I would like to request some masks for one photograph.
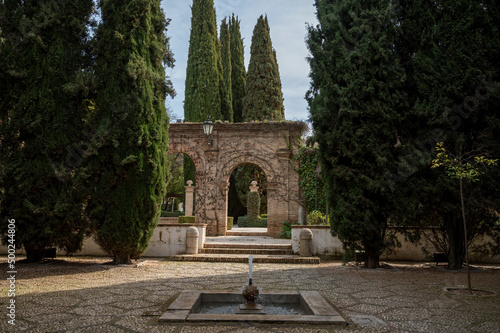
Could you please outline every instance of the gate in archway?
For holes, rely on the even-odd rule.
[[[296,153],[296,143],[306,126],[304,122],[271,122],[269,123],[215,123],[212,135],[213,145],[209,147],[207,137],[203,134],[202,123],[176,123],[170,124],[169,133],[169,153],[184,153],[191,157],[196,169],[195,174],[196,191],[195,208],[195,222],[200,223],[207,223],[207,236],[218,236],[226,234],[227,226],[229,179],[233,170],[240,165],[248,163],[256,165],[262,169],[267,177],[268,232],[270,236],[278,236],[285,221],[298,221],[299,193],[299,176],[295,169],[295,163],[290,158],[292,153]]]

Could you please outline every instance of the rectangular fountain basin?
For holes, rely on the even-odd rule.
[[[240,293],[228,291],[201,291],[185,290],[179,295],[160,318],[159,322],[247,322],[282,323],[335,324],[346,324],[346,322],[334,308],[316,291],[282,292],[269,292],[260,294],[261,303],[268,314],[236,314],[232,309],[236,309],[239,304],[246,303]],[[273,314],[276,313],[283,313],[283,311],[290,314]]]

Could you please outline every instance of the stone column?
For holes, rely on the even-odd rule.
[[[185,216],[192,216],[193,214],[193,200],[195,186],[192,186],[193,182],[192,180],[188,180],[187,182],[187,186],[185,186]]]
[[[225,236],[227,231],[228,194],[229,190],[229,181],[221,181],[217,183],[218,187],[218,190],[216,204],[217,233],[217,236]]]

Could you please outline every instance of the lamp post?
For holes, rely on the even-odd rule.
[[[207,118],[207,120],[203,122],[203,129],[204,133],[207,137],[208,138],[211,136],[213,129],[214,126],[210,118],[210,115],[208,115]],[[208,145],[211,146],[213,145],[213,140],[209,139],[208,141]]]

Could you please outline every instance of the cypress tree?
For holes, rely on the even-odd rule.
[[[88,30],[93,7],[92,0],[76,0],[71,2],[65,1],[1,1],[0,6],[0,212],[2,233],[7,233],[7,219],[15,219],[15,242],[17,247],[24,246],[28,261],[38,261],[43,259],[44,248],[58,247],[70,253],[79,250],[89,226],[82,213],[85,204],[81,196],[81,188],[77,188],[76,173],[82,162],[80,142],[84,138],[83,121],[87,112],[88,72]]]
[[[229,24],[231,57],[231,65],[232,105],[234,122],[242,122],[243,120],[242,114],[243,110],[243,100],[245,95],[246,79],[246,73],[244,61],[244,52],[243,41],[241,37],[240,26],[240,21],[233,14]]]
[[[231,67],[230,38],[228,25],[226,19],[224,19],[221,24],[220,30],[219,53],[218,51],[219,61],[219,66],[218,64],[220,78],[219,79],[220,86],[221,108],[222,119],[226,121],[233,122],[232,95],[231,88],[232,90],[231,81]]]
[[[378,268],[380,254],[389,244],[386,234],[387,221],[398,209],[395,197],[389,188],[383,174],[397,170],[397,132],[401,118],[399,113],[404,96],[398,91],[405,76],[393,48],[397,37],[393,9],[390,0],[357,2],[346,0],[316,0],[317,15],[319,22],[318,27],[309,27],[307,43],[311,54],[309,61],[311,69],[311,87],[307,96],[316,139],[319,145],[319,153],[331,214],[332,235],[337,235],[348,251],[364,249],[366,256],[365,267]]]
[[[131,257],[137,257],[147,248],[160,214],[160,203],[165,193],[166,173],[166,153],[168,149],[168,120],[165,107],[165,94],[174,95],[173,87],[165,78],[163,62],[172,67],[173,60],[165,33],[168,23],[160,7],[160,0],[146,2],[135,0],[102,0],[100,4],[102,20],[97,32],[96,73],[97,96],[96,101],[97,112],[93,115],[92,124],[97,130],[96,136],[100,139],[88,161],[89,172],[92,180],[90,214],[98,229],[97,240],[101,247],[111,255],[115,264],[128,263]]]
[[[251,56],[246,81],[245,98],[244,98],[242,115],[245,122],[254,120],[263,121],[284,121],[284,117],[283,94],[282,96],[281,84],[275,51],[273,50],[267,17],[260,16],[254,29],[252,38],[251,51]]]
[[[221,109],[224,104],[221,100],[221,95],[223,91],[220,86],[222,77],[220,62],[220,56],[219,45],[217,34],[216,17],[213,0],[193,0],[191,23],[191,29],[186,74],[186,79],[184,109],[185,120],[189,122],[203,122],[209,114],[212,120],[223,120]]]
[[[481,2],[466,0],[451,1],[424,2],[402,1],[399,6],[401,27],[405,33],[396,45],[407,74],[406,86],[411,124],[407,124],[402,140],[403,145],[412,148],[411,155],[415,157],[405,161],[409,167],[398,171],[395,181],[408,184],[407,189],[417,197],[414,202],[423,209],[411,222],[441,227],[447,240],[447,248],[443,249],[448,255],[448,269],[461,269],[465,254],[464,232],[460,212],[461,205],[457,181],[448,178],[442,171],[429,169],[436,143],[443,141],[447,149],[456,155],[476,151],[496,158],[500,157],[500,118],[498,114],[500,95],[498,88],[500,61],[500,31],[498,6],[492,1]],[[486,175],[474,184],[465,183],[468,240],[491,231],[499,219],[494,212],[500,205],[500,193],[497,185],[500,181],[500,173],[497,167],[487,171]],[[423,156],[419,160],[414,156]]]

